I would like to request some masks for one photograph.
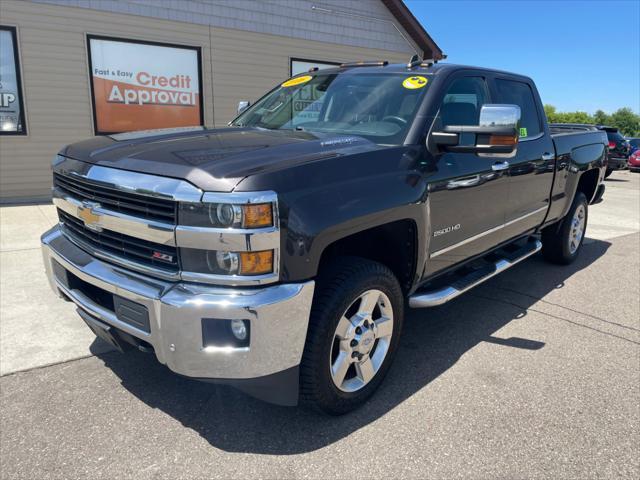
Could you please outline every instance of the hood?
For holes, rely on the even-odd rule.
[[[284,130],[267,130],[252,128],[235,128],[209,129],[197,128],[162,130],[118,134],[94,138],[67,146],[59,153],[63,156],[102,166],[183,179],[206,191],[232,191],[241,180],[249,176],[297,166],[337,156],[381,148],[379,146],[361,137],[312,134],[308,132]]]

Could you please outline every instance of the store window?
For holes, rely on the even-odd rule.
[[[0,26],[0,135],[25,135],[27,132],[24,111],[24,105],[21,84],[20,68],[18,51],[16,30],[14,27]]]
[[[339,63],[329,62],[320,62],[312,60],[304,59],[291,59],[290,69],[291,71],[291,77],[303,73],[308,72],[310,69],[315,68],[321,69],[332,68],[340,65]]]
[[[201,57],[200,48],[102,37],[88,35],[89,60],[94,116],[95,134],[106,134],[155,129],[199,126],[203,124]]]

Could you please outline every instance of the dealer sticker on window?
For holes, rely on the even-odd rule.
[[[312,79],[312,76],[308,75],[298,77],[288,80],[281,84],[282,87],[289,87],[298,85],[303,84],[307,82]]]
[[[424,87],[427,83],[428,79],[423,76],[413,76],[405,79],[402,84],[404,88],[409,89],[418,89]]]

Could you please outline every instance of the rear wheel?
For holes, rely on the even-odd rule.
[[[301,400],[308,405],[330,414],[337,415],[346,413],[358,407],[370,397],[381,383],[390,365],[398,344],[403,318],[403,295],[397,279],[389,269],[381,264],[360,258],[344,257],[320,276],[311,315],[309,329],[301,366]]]
[[[546,228],[542,232],[542,237],[543,247],[542,252],[545,258],[553,263],[564,264],[569,264],[573,262],[577,256],[582,245],[586,231],[588,215],[588,203],[585,195],[581,192],[577,192],[573,202],[569,211],[559,225],[552,225]]]
[[[607,178],[612,174],[613,170],[609,168],[607,168],[605,172],[605,178]]]

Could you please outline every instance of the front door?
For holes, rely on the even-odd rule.
[[[431,227],[426,275],[431,275],[481,253],[502,242],[508,192],[507,164],[503,156],[471,153],[447,152],[436,155],[434,165],[435,171],[430,175],[428,191],[429,215]],[[445,91],[434,125],[434,131],[448,125],[478,125],[480,109],[483,104],[492,103],[485,78],[476,76],[462,76],[453,79]]]

